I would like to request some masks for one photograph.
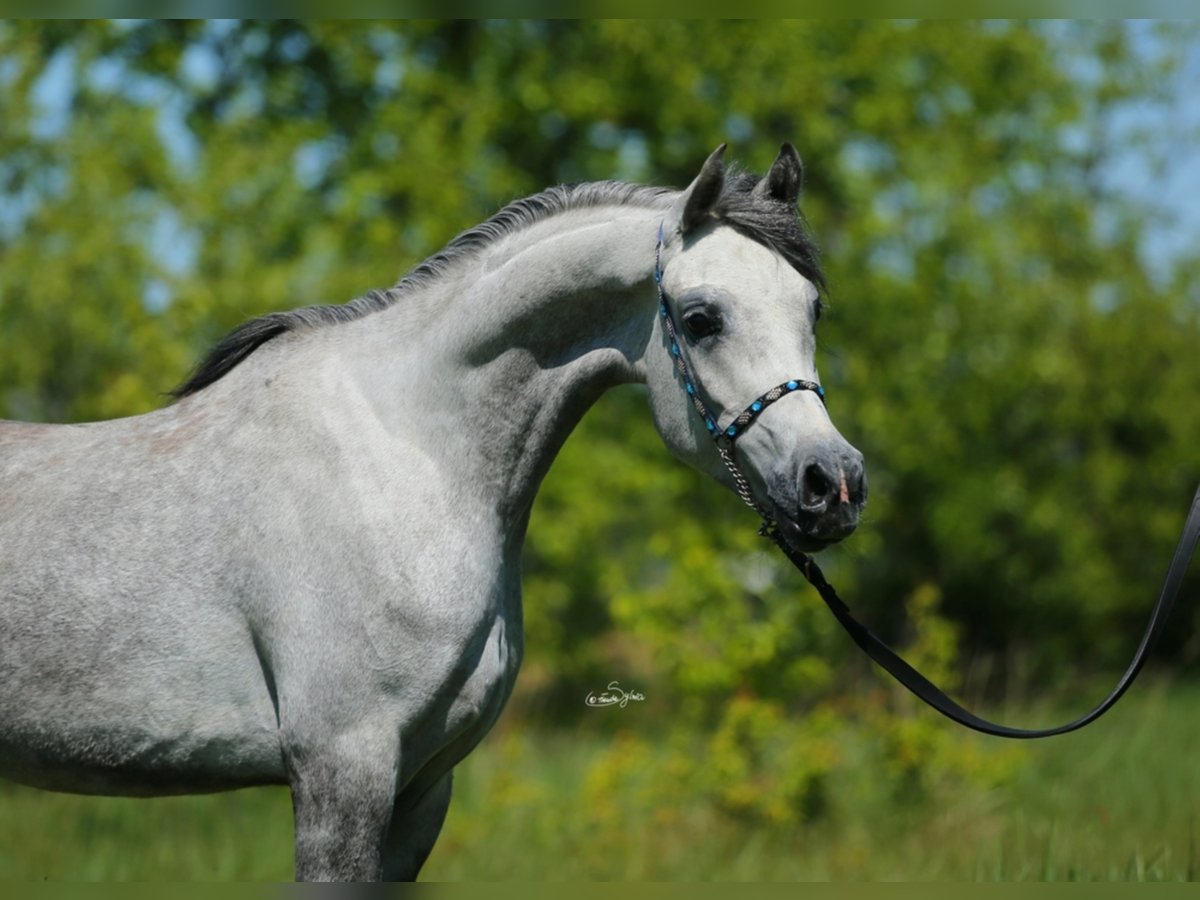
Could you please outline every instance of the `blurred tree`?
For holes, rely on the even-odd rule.
[[[0,24],[0,415],[70,421],[138,413],[157,406],[205,346],[248,316],[279,308],[347,299],[384,284],[508,200],[556,182],[613,177],[684,186],[712,146],[728,138],[749,168],[762,170],[784,138],[796,142],[809,164],[804,209],[825,244],[833,289],[821,361],[835,421],[867,453],[872,502],[858,536],[827,556],[834,581],[892,636],[940,635],[925,655],[952,679],[977,655],[1004,661],[1024,653],[1043,676],[1081,665],[1112,670],[1130,653],[1195,480],[1200,421],[1189,401],[1200,378],[1197,264],[1151,273],[1138,244],[1151,209],[1112,189],[1103,174],[1119,158],[1152,159],[1135,135],[1112,126],[1121,111],[1159,102],[1197,32],[1186,26],[1136,32],[1123,24],[1037,25],[949,22],[144,22]],[[527,551],[527,660],[518,707],[563,719],[583,716],[582,695],[616,677],[647,682],[649,699],[683,721],[717,725],[714,754],[765,752],[782,712],[837,703],[857,665],[818,602],[759,542],[738,501],[666,458],[636,389],[609,395],[585,421],[547,480],[534,515]],[[803,807],[833,754],[815,752],[786,794]],[[719,792],[734,808],[752,807],[778,787],[729,779]],[[1178,618],[1177,658],[1196,654],[1197,612],[1184,608]],[[727,760],[723,772],[746,772],[745,760]]]

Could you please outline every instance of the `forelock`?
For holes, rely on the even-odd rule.
[[[794,268],[824,294],[827,286],[820,262],[819,249],[802,216],[797,208],[754,191],[762,176],[731,170],[726,177],[723,190],[713,209],[716,218],[740,233],[775,250]]]

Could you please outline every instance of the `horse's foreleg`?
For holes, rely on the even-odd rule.
[[[383,878],[389,881],[414,881],[430,852],[441,830],[450,800],[452,772],[448,772],[416,799],[403,793],[396,799],[384,847]]]
[[[382,874],[382,854],[394,800],[398,754],[382,735],[354,735],[287,752],[295,821],[296,843],[296,879],[303,881],[378,881]]]

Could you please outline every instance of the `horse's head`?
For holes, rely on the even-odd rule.
[[[724,146],[715,151],[664,220],[659,264],[663,305],[646,361],[648,387],[656,424],[667,446],[682,459],[735,489],[734,476],[720,458],[722,444],[746,478],[753,501],[776,520],[784,537],[798,550],[813,551],[845,538],[855,529],[867,494],[862,455],[841,436],[826,413],[815,367],[815,327],[821,311],[819,288],[822,282],[814,248],[799,222],[796,205],[801,181],[801,162],[794,148],[786,143],[766,176],[728,175],[721,161]]]

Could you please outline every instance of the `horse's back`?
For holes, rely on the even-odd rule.
[[[63,790],[142,793],[213,788],[282,778],[274,729],[274,712],[247,625],[237,605],[238,571],[217,553],[224,527],[216,475],[197,465],[194,441],[203,434],[200,422],[173,407],[146,416],[84,425],[47,425],[0,421],[0,684],[0,775]]]

